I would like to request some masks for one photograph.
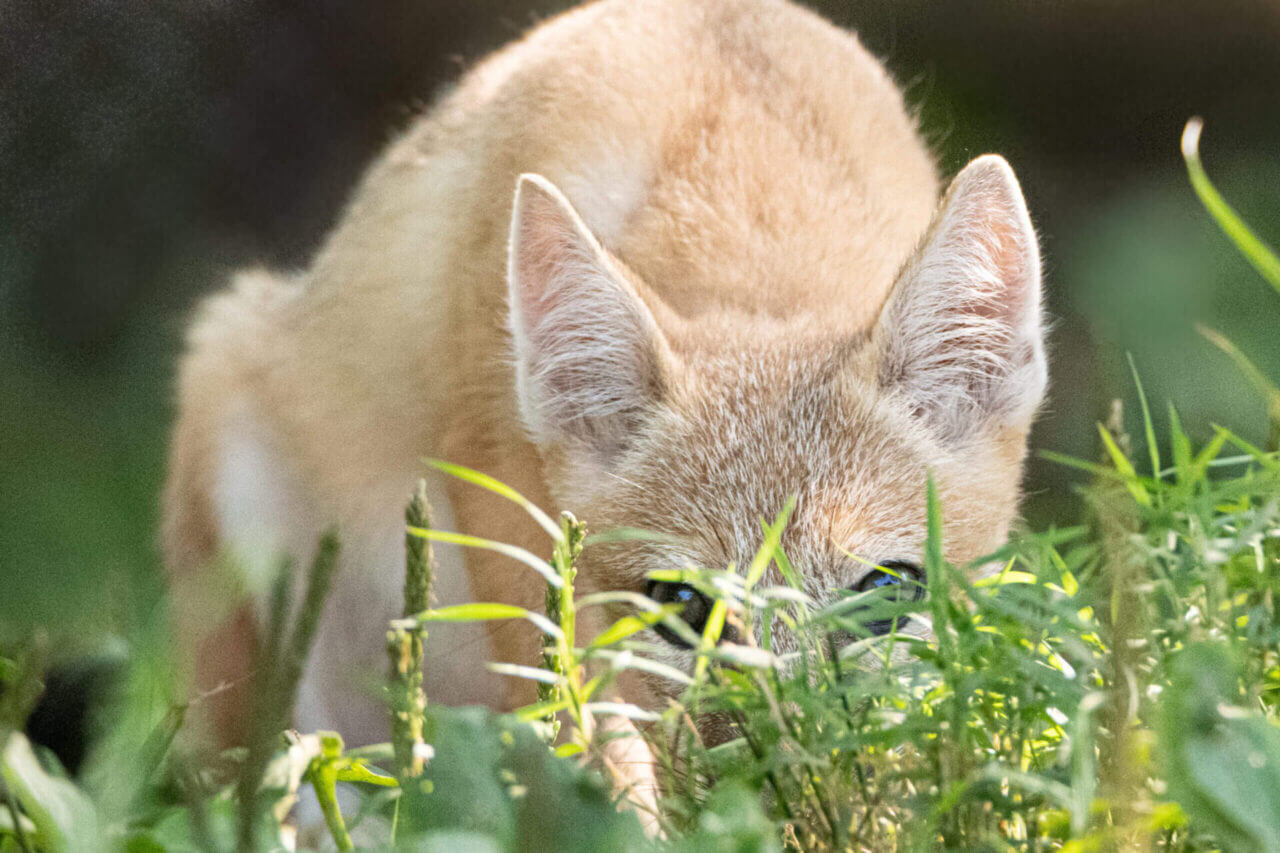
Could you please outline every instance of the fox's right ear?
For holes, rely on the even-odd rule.
[[[600,245],[560,191],[542,176],[526,174],[519,179],[512,218],[508,262],[509,328],[513,342],[518,404],[522,420],[532,441],[541,448],[569,444],[603,461],[624,448],[643,416],[664,394],[670,351],[650,311],[615,260]]]
[[[881,385],[905,397],[910,407],[947,438],[962,440],[984,427],[1027,429],[1043,397],[1047,380],[1041,311],[1041,277],[1038,244],[1018,183],[1007,162],[993,154],[973,160],[953,181],[921,248],[903,271],[881,315],[875,333]]]

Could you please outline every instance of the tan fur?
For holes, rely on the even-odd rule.
[[[951,559],[971,560],[999,543],[1014,516],[1026,433],[1043,384],[1035,241],[1009,168],[989,157],[969,169],[922,245],[938,202],[938,176],[892,81],[851,35],[782,0],[604,0],[557,17],[482,63],[374,165],[312,267],[295,283],[252,273],[202,309],[183,365],[164,528],[165,555],[179,578],[190,577],[227,545],[216,498],[236,411],[282,475],[263,473],[283,514],[272,547],[306,549],[319,528],[338,522],[351,552],[322,631],[370,635],[375,657],[384,619],[396,615],[397,565],[361,564],[359,556],[399,542],[395,501],[405,498],[431,455],[493,474],[547,509],[569,508],[598,529],[618,524],[681,535],[684,550],[632,542],[586,553],[582,586],[643,591],[649,568],[744,563],[759,544],[760,527],[794,493],[800,504],[785,542],[812,595],[827,600],[868,571],[840,549],[874,560],[920,557],[926,471],[933,470],[943,495]],[[546,537],[518,508],[471,486],[445,485],[456,529],[546,552]],[[541,608],[542,581],[499,555],[471,551],[465,557],[471,596]],[[449,669],[451,648],[429,644],[428,671],[447,672],[455,689],[433,699],[475,698],[506,708],[529,698],[526,684]],[[490,653],[499,661],[534,662],[538,637],[515,623],[490,623]],[[340,688],[320,670],[354,664],[320,658],[307,675],[321,692]],[[628,698],[651,703],[671,687],[635,682]],[[348,680],[341,703],[377,706]],[[522,173],[521,196],[512,232],[512,194]],[[598,389],[589,358],[609,367]],[[345,732],[351,739],[386,737],[375,731]],[[508,232],[513,310],[508,315]]]

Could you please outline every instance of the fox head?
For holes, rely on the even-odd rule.
[[[672,540],[620,542],[584,553],[579,577],[592,588],[631,590],[684,605],[681,616],[697,630],[707,615],[706,600],[690,588],[648,581],[650,570],[745,565],[762,543],[761,519],[773,519],[791,495],[797,502],[781,543],[814,600],[828,602],[846,590],[899,581],[873,568],[892,565],[904,580],[922,579],[926,479],[934,477],[943,510],[947,557],[959,565],[976,559],[1001,544],[1015,515],[1027,434],[1046,387],[1038,245],[1017,181],[1005,160],[989,155],[975,160],[954,179],[921,243],[901,271],[873,327],[840,329],[816,319],[774,318],[736,313],[676,316],[641,279],[597,241],[563,195],[543,177],[524,175],[517,189],[509,252],[509,319],[519,411],[530,439],[539,450],[552,496],[599,530],[616,526],[670,533]],[[669,632],[660,632],[668,663],[687,667],[693,655]],[[677,687],[653,682],[648,702]],[[850,299],[857,299],[857,282],[849,282]]]

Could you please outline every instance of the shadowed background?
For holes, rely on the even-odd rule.
[[[471,62],[568,3],[506,0],[238,0],[158,4],[145,0],[9,1],[0,10],[0,644],[17,640],[39,623],[93,646],[106,633],[127,633],[152,617],[161,587],[154,539],[175,362],[183,324],[193,305],[240,265],[304,266],[371,157]],[[1033,447],[1093,456],[1096,421],[1112,396],[1133,397],[1125,354],[1132,353],[1157,409],[1174,402],[1194,436],[1221,422],[1258,441],[1265,434],[1264,408],[1227,360],[1194,332],[1197,320],[1226,331],[1272,378],[1280,377],[1280,301],[1217,232],[1188,187],[1176,144],[1184,121],[1194,113],[1206,117],[1202,156],[1222,191],[1270,244],[1280,242],[1280,6],[1269,0],[1079,0],[1071,3],[1024,0],[871,0],[810,4],[841,24],[854,28],[901,82],[947,174],[987,150],[1005,154],[1019,174],[1043,242],[1053,332],[1051,401],[1033,437]],[[1026,513],[1036,526],[1078,519],[1069,471],[1033,457]]]

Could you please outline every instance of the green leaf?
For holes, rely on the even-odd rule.
[[[681,545],[688,545],[688,540],[679,536],[641,528],[617,527],[594,533],[588,534],[583,541],[583,547],[587,548],[599,544],[607,544],[625,541],[634,541]]]
[[[505,543],[460,533],[411,526],[407,526],[406,531],[410,534],[432,541],[498,552],[534,569],[552,586],[559,588],[563,586],[563,581],[552,569],[547,561],[539,558],[523,548]]]
[[[524,619],[533,623],[545,633],[557,637],[563,636],[560,628],[552,623],[543,615],[517,606],[501,603],[485,602],[483,603],[468,603],[429,610],[415,615],[406,620],[396,620],[396,624],[402,621],[423,622],[468,622],[510,619]]]
[[[651,580],[665,582],[676,583],[687,582],[693,577],[694,573],[688,570],[680,569],[655,569],[647,572],[646,577]]]
[[[483,621],[526,617],[530,611],[514,605],[499,603],[468,603],[424,611],[416,616],[419,621],[432,622]]]
[[[1097,428],[1105,449],[1117,470],[1123,475],[1126,488],[1138,503],[1144,506],[1151,506],[1151,497],[1144,485],[1139,481],[1137,473],[1131,462],[1122,452],[1105,426],[1099,423]]]
[[[714,601],[701,637],[700,649],[704,651],[711,649],[719,642],[725,623],[727,612],[727,603],[725,599],[719,598]],[[701,681],[707,670],[711,658],[705,654],[700,654],[695,665],[694,681]]]
[[[947,569],[943,548],[943,519],[935,481],[931,471],[926,482],[926,539],[924,553],[924,564],[934,631],[939,653],[944,660],[953,660],[954,652],[948,630],[948,592]]]
[[[558,674],[544,668],[497,662],[488,662],[485,667],[490,671],[498,674],[527,679],[548,684],[554,684],[561,678]]]
[[[1190,482],[1190,475],[1192,462],[1191,445],[1190,440],[1183,429],[1176,410],[1171,403],[1169,409],[1171,444],[1174,466],[1178,473],[1179,482]]]
[[[394,760],[394,747],[389,743],[384,742],[354,748],[346,750],[346,757],[356,760],[361,760],[371,762],[387,763]]]
[[[1008,584],[1029,584],[1034,585],[1038,583],[1038,578],[1033,574],[1026,572],[1005,570],[996,575],[974,581],[973,586],[978,588],[1000,586]]]
[[[778,657],[766,650],[758,647],[731,643],[721,643],[712,649],[708,650],[708,654],[721,661],[741,670],[750,669],[764,669],[779,668],[782,664]]]
[[[568,758],[580,754],[585,750],[581,743],[569,742],[560,745],[555,748],[553,752],[557,758]]]
[[[528,705],[514,711],[513,715],[522,722],[530,722],[569,709],[573,699],[566,697],[561,699]]]
[[[791,588],[798,590],[802,589],[802,584],[799,574],[795,569],[784,549],[780,547],[776,550],[775,557],[775,561],[779,568],[785,582]]]
[[[558,543],[564,539],[560,525],[551,519],[544,511],[511,487],[492,477],[470,468],[436,459],[427,459],[426,464],[439,471],[490,491],[519,505]]]
[[[1147,398],[1131,352],[1127,356],[1139,400],[1143,421],[1144,433],[1151,461],[1151,468],[1152,476],[1158,478],[1161,467],[1158,445],[1156,441],[1154,427]]]
[[[97,815],[91,802],[70,780],[53,775],[42,767],[26,737],[18,732],[10,732],[0,755],[0,772],[8,789],[21,805],[23,810],[35,825],[43,846],[53,850],[82,851],[99,850],[101,846]]]
[[[1231,457],[1214,461],[1211,466],[1242,464],[1256,462],[1266,466],[1274,466],[1280,463],[1280,452],[1265,450],[1251,443],[1221,426],[1214,423],[1214,429],[1227,434],[1227,442],[1240,450],[1248,456]]]
[[[1206,209],[1215,220],[1220,228],[1271,286],[1280,292],[1280,258],[1261,241],[1222,197],[1209,179],[1202,166],[1198,149],[1203,123],[1199,117],[1188,120],[1182,138],[1182,151],[1192,186]]]
[[[1198,643],[1181,652],[1175,663],[1173,682],[1163,700],[1159,722],[1169,797],[1182,807],[1194,827],[1213,834],[1226,850],[1280,851],[1280,730],[1258,713],[1235,706],[1240,667],[1225,649]]]
[[[400,814],[407,849],[422,849],[420,839],[435,837],[438,833],[477,832],[497,840],[496,850],[603,851],[626,853],[650,848],[635,815],[618,811],[603,780],[573,760],[559,760],[531,727],[472,708],[452,709],[435,706],[427,713],[435,754],[422,777],[432,790],[415,801],[403,801]],[[436,850],[452,852],[456,847],[439,845]]]
[[[1211,464],[1219,455],[1229,436],[1226,431],[1218,430],[1215,435],[1196,456],[1193,461],[1193,471],[1196,479],[1204,478]]]
[[[765,525],[765,533],[764,542],[755,554],[746,574],[744,588],[749,591],[761,578],[778,551],[782,534],[796,505],[796,496],[791,494],[772,525]]]
[[[1125,482],[1125,476],[1114,468],[1086,460],[1082,460],[1065,454],[1045,450],[1038,453],[1040,457],[1051,462],[1075,469],[1087,472],[1097,477],[1111,480],[1121,483]]]
[[[645,613],[637,615],[627,615],[620,618],[602,632],[590,642],[589,649],[595,649],[612,645],[643,630],[651,627],[662,619],[663,615],[662,610],[655,613]]]
[[[614,670],[625,670],[632,669],[647,672],[686,685],[692,684],[693,680],[688,674],[669,665],[648,659],[630,650],[601,649],[592,653],[609,661]]]
[[[1268,380],[1258,367],[1227,338],[1213,329],[1197,324],[1198,331],[1228,356],[1263,398],[1268,413],[1273,445],[1280,444],[1280,388]]]
[[[575,600],[578,612],[589,607],[607,604],[623,603],[633,605],[636,609],[646,612],[661,612],[661,606],[650,598],[635,592],[619,591],[608,591],[589,594]]]
[[[649,711],[631,703],[611,702],[589,702],[584,705],[584,710],[599,715],[608,715],[621,716],[632,720],[650,722],[659,720],[661,716],[653,711]]]
[[[398,783],[395,777],[374,772],[361,761],[344,761],[337,768],[336,781],[349,783],[356,782],[370,784],[383,787],[398,787]]]

